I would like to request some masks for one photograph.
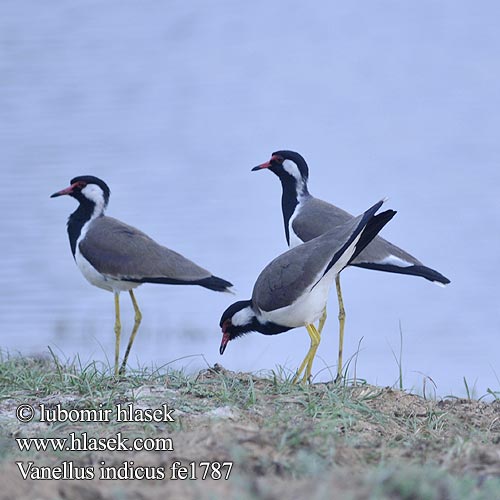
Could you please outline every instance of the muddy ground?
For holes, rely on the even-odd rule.
[[[438,499],[471,498],[500,499],[500,401],[484,402],[457,399],[430,400],[395,389],[361,385],[314,384],[300,387],[272,376],[261,378],[245,373],[233,373],[217,367],[199,373],[195,378],[173,373],[152,378],[99,379],[98,389],[70,391],[72,380],[65,378],[67,389],[13,387],[0,401],[0,499],[68,499],[75,500],[192,498],[197,499],[237,498],[288,499],[366,499],[387,498]],[[103,450],[77,451],[21,451],[15,438],[32,437],[67,437],[73,432],[95,438],[115,438],[118,432],[129,438],[171,438],[172,448],[154,451],[115,451]],[[111,409],[111,422],[72,422],[40,423],[39,404],[51,409],[60,404],[63,409]],[[116,405],[131,403],[138,409],[161,408],[164,403],[175,410],[170,415],[174,421],[146,422],[117,422],[115,418]],[[60,470],[68,475],[75,474],[75,468],[94,471],[94,479],[70,480],[38,480],[21,478],[24,472],[34,462],[29,474],[57,473],[64,462],[72,464],[73,471]],[[145,468],[158,479],[149,480],[126,480],[98,479],[104,462],[110,473],[142,474]],[[14,413],[20,403],[30,404],[38,411],[32,422],[20,423]],[[179,461],[196,479],[173,479],[172,465]],[[201,479],[205,469],[199,462],[209,462],[206,480]],[[229,467],[225,462],[233,462],[228,480],[224,477]]]

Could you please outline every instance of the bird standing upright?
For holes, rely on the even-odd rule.
[[[320,334],[314,325],[324,311],[330,288],[339,272],[355,258],[397,212],[390,210],[374,215],[384,202],[380,201],[363,214],[320,236],[285,252],[268,264],[260,274],[254,286],[251,300],[238,301],[227,308],[221,317],[220,324],[223,335],[220,348],[220,354],[224,353],[228,342],[251,331],[257,331],[266,335],[278,334],[300,326],[305,326],[311,339],[311,346],[296,374],[294,381],[298,379],[304,370],[303,382],[310,378],[313,360],[320,341]]]
[[[308,188],[309,169],[305,160],[298,152],[282,150],[273,153],[270,160],[253,168],[252,171],[267,169],[273,172],[280,179],[282,186],[282,206],[285,234],[288,245],[292,248],[319,236],[351,220],[353,216],[344,210],[310,195]],[[451,281],[438,272],[423,265],[418,259],[379,236],[377,236],[360,254],[350,261],[349,265],[370,269],[395,273],[419,276],[423,277],[438,284],[446,285]],[[345,314],[340,284],[340,275],[335,278],[339,307],[339,349],[337,371],[337,380],[342,377],[342,362]],[[326,320],[326,306],[318,327],[320,334]]]
[[[152,283],[182,285],[198,285],[214,291],[227,291],[233,284],[216,276],[176,252],[158,244],[143,232],[116,219],[104,215],[110,196],[110,190],[105,182],[95,176],[79,176],[70,181],[70,186],[51,195],[53,197],[68,195],[76,199],[79,203],[77,210],[70,215],[67,225],[68,234],[72,253],[77,265],[84,276],[91,284],[114,293],[115,309],[115,360],[114,368],[115,376],[124,373],[130,351],[139,327],[142,315],[132,290],[144,283]],[[121,328],[119,298],[120,291],[128,291],[135,311],[135,321],[120,370],[118,371]]]

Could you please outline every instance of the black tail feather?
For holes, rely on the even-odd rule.
[[[424,278],[430,281],[440,283],[444,285],[449,284],[450,280],[437,271],[422,265],[413,265],[405,267],[402,267],[394,265],[371,263],[357,263],[351,265],[358,267],[375,270],[400,274],[419,276]]]
[[[349,262],[350,263],[360,254],[377,235],[381,230],[394,216],[397,212],[393,210],[387,210],[371,217],[362,233],[360,238],[356,246],[355,251]]]
[[[385,200],[381,200],[365,211],[359,223],[341,249],[337,251],[324,271],[323,275],[325,275],[340,258],[359,235],[361,233],[360,239],[356,245],[354,253],[347,265],[368,245],[383,227],[383,226],[389,222],[396,213],[394,210],[388,210],[375,216],[376,211],[381,207]]]
[[[198,285],[214,291],[224,292],[229,291],[228,289],[233,286],[230,282],[218,277],[212,275],[212,276],[202,279],[189,281],[162,277],[151,277],[139,279],[125,278],[122,280],[140,283],[171,284],[169,285]]]
[[[216,276],[212,276],[199,281],[197,284],[208,289],[215,291],[223,292],[227,292],[233,285],[232,283]]]

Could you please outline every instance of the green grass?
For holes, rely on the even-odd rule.
[[[129,435],[144,436],[174,435],[179,456],[194,460],[205,459],[234,460],[236,472],[226,486],[229,498],[259,498],[281,498],[291,495],[301,498],[330,498],[324,490],[329,484],[346,492],[341,498],[394,499],[464,499],[500,498],[500,467],[496,453],[500,442],[499,402],[487,403],[475,400],[470,393],[468,399],[430,400],[398,390],[375,387],[359,380],[324,384],[296,385],[291,383],[293,373],[281,367],[260,375],[230,372],[216,366],[192,375],[168,367],[147,367],[128,371],[126,377],[115,379],[109,366],[98,363],[81,364],[78,359],[63,362],[53,354],[47,358],[29,358],[4,354],[0,358],[0,447],[3,451],[0,463],[0,481],[2,469],[22,455],[12,444],[15,435],[54,436],[85,430],[96,435],[114,434],[119,430]],[[62,424],[42,428],[20,424],[14,417],[15,405],[21,402],[54,404],[59,401],[66,409],[108,407],[124,402],[133,402],[153,409],[166,401],[177,411],[175,424]],[[34,459],[60,461],[65,455],[35,455]],[[107,453],[105,460],[119,462],[132,457]],[[80,453],[71,457],[80,460],[96,460],[92,454],[86,458]],[[219,498],[209,486],[206,497]],[[255,486],[255,478],[261,478],[262,488]],[[299,494],[303,485],[307,485],[303,496]],[[147,460],[157,460],[152,454]]]

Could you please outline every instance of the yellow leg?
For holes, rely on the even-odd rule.
[[[318,329],[318,333],[321,335],[323,328],[327,318],[327,312],[326,305],[319,321]]]
[[[316,328],[313,324],[309,324],[305,326],[307,330],[311,339],[311,345],[309,350],[306,356],[300,366],[292,382],[293,383],[297,382],[302,372],[304,371],[304,375],[301,382],[305,383],[310,378],[311,374],[312,366],[315,355],[320,342],[320,335]]]
[[[120,337],[121,333],[120,312],[119,297],[119,293],[115,292],[114,294],[115,306],[115,325],[114,329],[115,333],[115,358],[114,371],[115,377],[118,376],[119,353],[120,349]]]
[[[123,375],[125,372],[127,361],[136,335],[140,324],[142,319],[142,315],[132,290],[130,290],[129,293],[131,298],[135,313],[135,320],[133,329],[128,343],[122,364],[120,370],[120,375]]]
[[[309,360],[304,374],[304,378],[303,380],[304,382],[308,380],[310,380],[312,368],[313,361],[321,339],[320,334],[316,329],[314,325],[309,325],[310,329],[312,329],[313,333],[316,337],[316,341],[314,346],[309,356]]]
[[[340,283],[340,275],[337,275],[335,280],[338,299],[339,309],[339,313],[338,317],[339,323],[339,344],[338,357],[337,374],[335,382],[339,382],[342,377],[342,373],[343,365],[342,367],[343,349],[344,336],[345,316],[345,311],[343,303],[341,288]]]

